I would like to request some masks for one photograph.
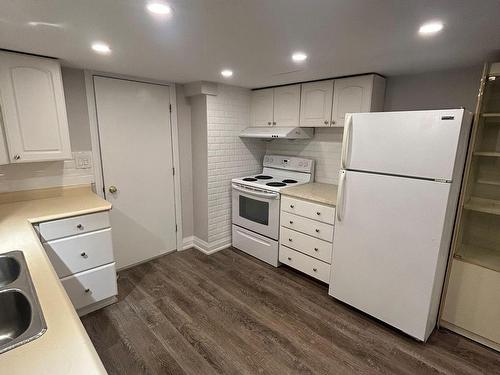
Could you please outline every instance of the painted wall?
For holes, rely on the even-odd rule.
[[[208,185],[207,132],[207,104],[205,95],[199,95],[189,99],[191,104],[191,119],[192,153],[192,169],[193,203],[193,235],[203,241],[208,242]]]
[[[482,65],[465,68],[425,73],[420,74],[389,77],[386,83],[386,92],[384,108],[387,111],[412,110],[437,109],[444,109],[464,107],[474,113],[482,69]]]

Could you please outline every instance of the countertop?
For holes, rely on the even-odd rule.
[[[337,185],[322,183],[315,182],[311,183],[305,184],[285,188],[280,191],[283,195],[307,200],[323,204],[334,206],[336,205],[337,197]]]
[[[15,197],[16,193],[0,194],[0,253],[16,250],[23,251],[43,313],[48,330],[40,337],[28,343],[0,355],[0,372],[11,374],[107,374],[83,326],[45,252],[32,226],[33,223],[66,217],[102,211],[111,209],[111,204],[99,197],[91,191],[89,186],[73,188],[61,188],[53,190],[36,191],[20,194],[21,198]],[[15,198],[24,200],[12,203],[4,203],[7,199],[11,201]]]

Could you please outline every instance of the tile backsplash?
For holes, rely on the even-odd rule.
[[[24,163],[4,165],[0,166],[0,192],[5,192],[45,188],[61,186],[85,184],[89,184],[94,182],[93,166],[91,162],[87,165],[80,165],[81,168],[77,168],[75,157],[83,155],[85,160],[91,161],[91,151],[81,152],[73,153],[73,159],[61,161]]]
[[[288,140],[284,139],[274,140],[267,142],[266,149],[266,154],[274,154],[296,156],[314,159],[316,164],[315,175],[315,181],[334,184],[338,184],[338,174],[340,166],[340,160],[343,132],[343,128],[316,128],[313,139],[295,140]]]

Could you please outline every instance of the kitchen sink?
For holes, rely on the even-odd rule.
[[[47,328],[23,253],[20,251],[12,251],[0,255],[0,354],[7,351],[29,342],[41,336],[45,332]]]
[[[17,279],[20,273],[20,265],[18,261],[14,258],[10,256],[0,256],[0,287],[4,286],[11,283]]]

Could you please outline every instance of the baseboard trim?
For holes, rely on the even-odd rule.
[[[209,255],[217,252],[231,246],[231,241],[227,239],[222,240],[209,243],[195,236],[191,236],[183,239],[182,244],[182,250],[186,250],[190,248],[194,248],[203,253]]]

